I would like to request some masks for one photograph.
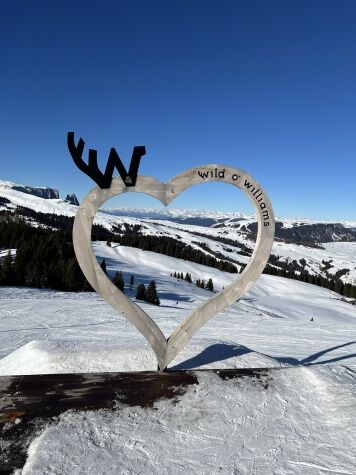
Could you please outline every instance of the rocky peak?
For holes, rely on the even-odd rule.
[[[10,187],[13,188],[11,189],[24,193],[36,196],[41,198],[48,199],[58,199],[59,197],[59,191],[56,189],[51,188],[47,187],[34,187],[19,185],[14,185]]]
[[[65,201],[73,205],[79,206],[79,202],[75,194],[74,193],[72,194],[67,194]]]

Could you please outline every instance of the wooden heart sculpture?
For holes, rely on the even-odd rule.
[[[113,178],[110,188],[104,189],[97,187],[90,191],[79,207],[75,218],[73,230],[73,240],[76,257],[86,278],[95,290],[115,309],[119,312],[139,330],[150,344],[157,358],[159,370],[164,370],[195,333],[210,319],[238,299],[249,290],[261,274],[270,256],[274,237],[275,223],[273,210],[269,198],[258,183],[249,175],[240,169],[222,165],[210,164],[189,169],[178,175],[165,184],[152,177],[138,176],[135,186],[127,187],[120,177]],[[99,208],[110,198],[125,192],[137,192],[149,194],[166,206],[185,190],[194,185],[211,181],[223,182],[234,185],[246,194],[253,203],[257,212],[258,230],[255,248],[250,261],[238,278],[222,291],[200,305],[181,323],[167,340],[159,327],[145,312],[114,285],[102,270],[92,249],[91,236],[93,220]]]

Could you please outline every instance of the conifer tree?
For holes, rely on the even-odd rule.
[[[350,298],[351,296],[352,298],[356,299],[356,287],[354,284],[351,288],[350,294]]]
[[[133,288],[134,284],[134,275],[132,274],[131,273],[129,282],[130,290]]]
[[[117,288],[123,292],[124,292],[124,287],[125,285],[122,273],[120,270],[118,273],[117,271],[113,280],[114,286],[115,284]]]
[[[13,259],[11,255],[10,251],[9,251],[4,259],[2,263],[2,280],[5,286],[6,285],[12,285],[13,283]]]
[[[344,296],[349,297],[350,297],[351,288],[351,284],[347,283],[346,285],[345,283],[344,290]]]
[[[69,262],[66,269],[65,278],[65,282],[66,290],[72,291],[76,291],[80,286],[81,282],[81,274],[79,266],[76,259],[74,258],[69,261]]]
[[[160,301],[158,297],[155,281],[152,280],[149,284],[149,285],[145,293],[145,301],[152,304],[157,305],[157,306],[160,305]]]
[[[210,279],[208,280],[205,288],[210,291],[213,291],[214,290],[214,286],[213,283],[212,278],[208,278]]]
[[[86,292],[94,292],[94,290],[88,281],[84,278],[83,281],[81,288],[79,289],[78,290]]]
[[[146,290],[145,285],[142,283],[141,283],[137,286],[136,293],[136,299],[139,300],[145,300],[145,296]]]
[[[340,279],[338,279],[335,286],[335,291],[339,293],[339,294],[343,294],[344,290],[344,284],[342,280]]]

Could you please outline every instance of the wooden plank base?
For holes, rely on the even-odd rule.
[[[162,372],[101,373],[57,374],[14,376],[6,376],[0,377],[0,475],[11,474],[16,468],[22,468],[26,460],[27,449],[31,442],[43,429],[48,424],[55,423],[56,417],[67,410],[92,410],[102,408],[110,409],[115,408],[119,409],[120,403],[125,405],[147,407],[151,406],[161,398],[170,399],[182,397],[190,385],[199,384],[199,374],[209,372],[217,374],[222,380],[226,379],[252,377],[265,388],[268,386],[268,369],[255,369],[195,370]]]

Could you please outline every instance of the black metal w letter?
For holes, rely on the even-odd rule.
[[[104,173],[101,172],[97,163],[97,151],[89,148],[88,159],[88,164],[82,159],[85,143],[81,137],[77,145],[75,143],[74,136],[74,132],[68,132],[67,139],[68,148],[74,162],[80,170],[86,174],[96,182],[100,188],[105,189],[110,188],[115,167],[127,187],[131,187],[135,186],[136,182],[141,158],[146,154],[145,146],[135,146],[133,151],[128,173],[114,147],[110,149],[107,165]]]

